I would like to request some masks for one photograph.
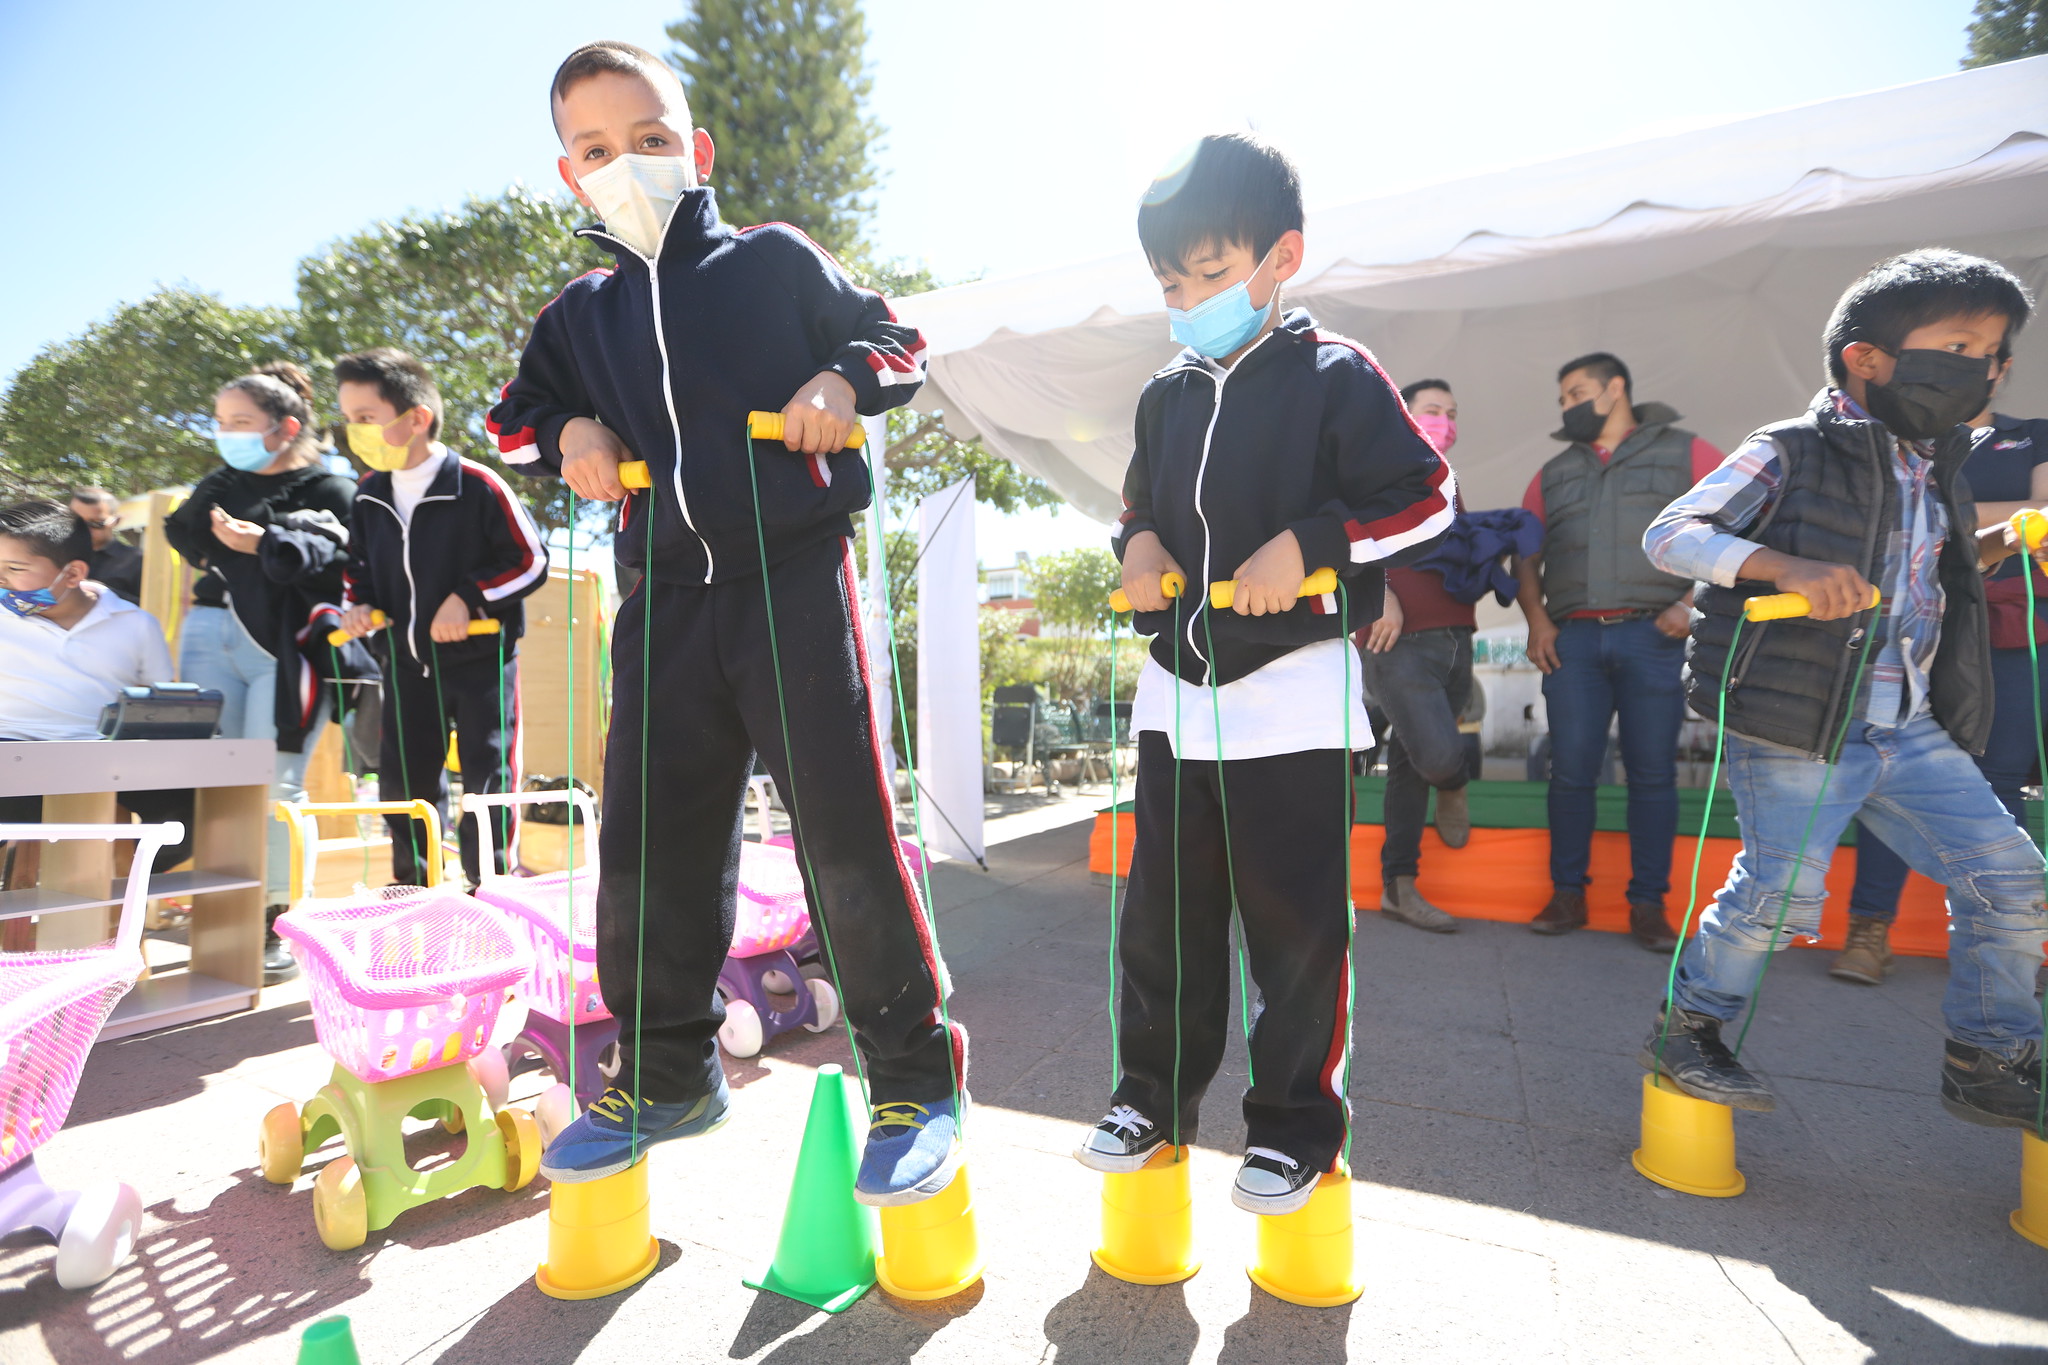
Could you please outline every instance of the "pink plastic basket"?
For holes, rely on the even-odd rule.
[[[562,1023],[591,1023],[612,1017],[601,997],[597,979],[595,935],[595,905],[598,877],[594,866],[574,871],[572,907],[572,873],[563,870],[533,877],[489,877],[477,888],[476,898],[509,914],[513,924],[527,936],[534,956],[533,967],[516,991],[532,1010]],[[570,1014],[572,988],[574,1019]]]
[[[743,842],[741,849],[735,929],[729,956],[746,958],[789,947],[803,939],[810,930],[810,915],[795,854],[786,846],[775,843]]]
[[[452,888],[387,887],[339,901],[306,901],[275,921],[278,933],[292,941],[295,955],[306,969],[319,1042],[337,1062],[363,1081],[376,1082],[469,1060],[486,1046],[507,991],[532,968],[532,949],[503,914]]]
[[[26,1158],[61,1128],[74,1098],[84,1062],[109,1012],[130,987],[140,967],[136,954],[110,944],[88,949],[0,954],[0,1170]]]

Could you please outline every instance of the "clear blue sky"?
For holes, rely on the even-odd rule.
[[[868,0],[875,114],[887,128],[875,235],[884,254],[926,259],[944,278],[1008,274],[1127,248],[1136,193],[1170,150],[1205,129],[1251,123],[1296,153],[1311,206],[1943,74],[1957,69],[1972,0],[1572,0],[1440,0],[1434,4],[1314,0],[1288,5],[1053,0],[1019,3]],[[347,6],[278,5],[274,0],[0,0],[0,165],[16,205],[0,230],[8,282],[0,319],[0,374],[157,284],[187,283],[240,303],[290,303],[297,258],[376,219],[496,192],[515,180],[556,185],[545,85],[559,58],[578,42],[610,35],[665,50],[662,26],[681,12],[681,0],[469,0],[355,0]]]

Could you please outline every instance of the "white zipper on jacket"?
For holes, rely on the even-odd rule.
[[[1181,362],[1187,368],[1206,375],[1214,383],[1214,398],[1211,417],[1205,432],[1195,480],[1194,507],[1203,529],[1202,571],[1197,612],[1190,618],[1185,632],[1190,649],[1202,660],[1212,686],[1214,681],[1214,662],[1202,653],[1194,638],[1194,624],[1207,607],[1207,585],[1212,579],[1212,534],[1202,504],[1203,485],[1226,380],[1258,349],[1284,328],[1277,324],[1240,356],[1236,364],[1219,371],[1200,361]]]
[[[597,229],[589,229],[579,235],[598,237],[614,243],[642,261],[648,267],[655,336],[662,374],[662,388],[666,412],[671,424],[674,459],[673,482],[681,517],[686,527],[700,542],[706,559],[705,584],[711,583],[715,562],[709,542],[695,526],[689,510],[683,485],[680,425],[673,397],[672,376],[666,345],[659,289],[658,257],[644,255],[623,240]],[[662,228],[662,243],[683,200],[678,198]],[[654,516],[653,500],[650,495],[647,516]],[[651,571],[651,564],[644,568]]]
[[[418,665],[422,676],[428,676],[430,671],[418,652],[412,632],[417,629],[420,621],[416,581],[410,561],[410,540],[411,518],[401,515],[395,506],[372,495],[358,493],[358,500],[382,506],[398,521],[401,530],[402,562],[408,584],[408,624],[403,637],[408,651]],[[455,501],[455,495],[428,495],[423,496],[414,508],[415,515],[420,507],[431,501]]]

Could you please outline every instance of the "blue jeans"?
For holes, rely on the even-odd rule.
[[[1555,646],[1561,666],[1542,679],[1551,740],[1552,773],[1548,795],[1551,877],[1557,889],[1586,887],[1596,812],[1596,793],[1611,719],[1618,715],[1621,754],[1627,779],[1627,821],[1632,855],[1628,899],[1661,902],[1668,890],[1673,842],[1677,834],[1676,747],[1685,709],[1682,675],[1685,644],[1662,634],[1648,618],[1605,625],[1590,619],[1564,620]]]
[[[1991,731],[1985,753],[1975,760],[1994,792],[2024,830],[2022,789],[2036,765],[2038,749],[2034,695],[2036,682],[2026,648],[1991,650],[1994,705]],[[1859,824],[1856,873],[1849,904],[1850,914],[1889,923],[1896,919],[1899,901],[1908,870],[1907,863],[1871,832]],[[2048,715],[2048,690],[2042,692],[2043,713]]]
[[[251,637],[230,608],[195,606],[186,617],[180,638],[179,679],[220,691],[224,698],[218,734],[224,738],[275,739],[276,660]],[[299,754],[277,753],[271,799],[302,802],[306,799],[305,778],[308,761],[326,721],[327,699],[323,693]],[[266,904],[287,904],[291,898],[289,884],[289,833],[282,820],[267,819]]]
[[[1727,737],[1727,763],[1744,842],[1728,881],[1702,915],[1699,934],[1686,945],[1678,968],[1675,1001],[1682,1008],[1732,1022],[1755,990],[1770,951],[1784,948],[1797,936],[1817,937],[1826,896],[1824,877],[1833,848],[1850,820],[1858,817],[1917,869],[1948,886],[1950,977],[1942,1009],[1950,1036],[2009,1058],[2021,1043],[2042,1036],[2033,987],[2048,927],[2042,856],[2000,802],[1970,756],[1932,719],[1924,717],[1896,730],[1852,723],[1835,766],[1732,734]],[[1792,891],[1781,933],[1773,933],[1789,881]],[[1802,856],[1794,857],[1811,818]]]

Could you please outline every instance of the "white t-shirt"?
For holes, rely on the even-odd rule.
[[[1360,663],[1349,639],[1329,639],[1298,648],[1244,677],[1214,690],[1177,679],[1148,655],[1138,683],[1132,722],[1134,732],[1159,731],[1172,747],[1175,735],[1175,689],[1179,690],[1179,757],[1194,760],[1216,760],[1219,711],[1223,759],[1236,760],[1347,746],[1346,714],[1349,710],[1349,745],[1354,751],[1372,747],[1372,731],[1363,706]]]
[[[113,701],[122,687],[172,681],[175,677],[163,630],[154,617],[103,588],[93,609],[69,631],[38,616],[24,617],[0,608],[0,738],[16,740],[90,740],[99,738],[98,723],[102,707]]]
[[[408,524],[414,509],[430,488],[448,454],[446,447],[436,446],[432,447],[428,458],[414,468],[393,471],[391,476],[395,506],[402,520]]]

